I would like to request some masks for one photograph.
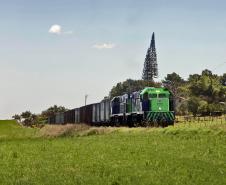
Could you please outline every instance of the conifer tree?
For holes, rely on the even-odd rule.
[[[155,80],[153,79],[158,77],[158,73],[157,58],[156,50],[155,45],[155,36],[153,32],[152,37],[150,47],[148,48],[144,64],[144,67],[143,72],[142,79],[146,81],[153,81]]]

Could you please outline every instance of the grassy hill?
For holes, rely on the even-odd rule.
[[[17,123],[16,121],[12,120],[0,120],[0,138],[1,140],[5,139],[9,140],[16,139],[21,139],[32,138],[36,137],[38,130],[33,128],[23,127],[18,124]]]
[[[78,126],[48,126],[40,130],[36,129],[20,127],[15,121],[0,121],[0,184],[32,184],[36,185],[45,184],[51,185],[66,184],[157,184],[193,184],[215,184],[217,185],[226,183],[226,135],[224,124],[214,125],[180,125],[175,127],[150,129],[144,128],[93,128]]]

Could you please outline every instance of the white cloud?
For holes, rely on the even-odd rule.
[[[54,24],[56,25],[52,25],[49,30],[49,33],[56,34],[61,34],[62,33],[62,29],[60,25]]]
[[[70,30],[66,31],[63,31],[62,26],[55,24],[56,25],[52,25],[49,30],[49,33],[61,35],[59,34],[68,35],[74,34],[72,33],[74,32]]]
[[[102,44],[97,44],[93,45],[93,48],[100,49],[111,49],[115,47],[116,45],[112,43],[104,43]]]

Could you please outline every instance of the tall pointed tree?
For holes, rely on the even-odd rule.
[[[148,81],[153,81],[155,77],[156,78],[158,77],[158,73],[157,58],[156,50],[155,45],[155,37],[154,32],[153,32],[150,46],[147,51],[146,57],[145,59],[143,72],[142,79]]]

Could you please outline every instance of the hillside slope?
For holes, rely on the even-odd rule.
[[[38,132],[38,129],[31,128],[27,127],[23,127],[20,125],[14,120],[0,120],[0,139],[23,139],[36,137]]]

